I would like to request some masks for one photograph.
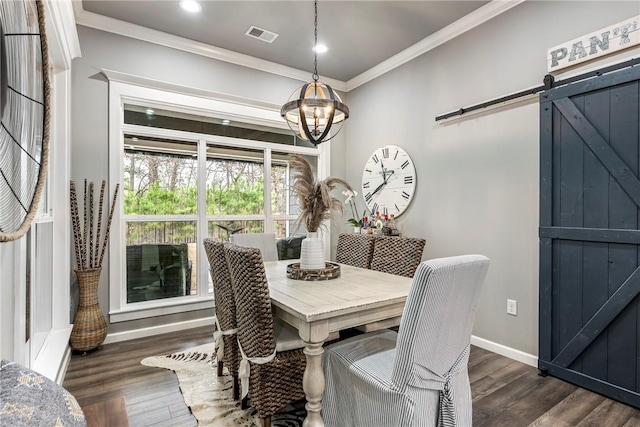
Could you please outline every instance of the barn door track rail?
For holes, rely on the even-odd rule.
[[[444,114],[435,117],[435,121],[437,122],[489,107],[508,102],[527,96],[536,94],[540,92],[586,79],[596,77],[621,69],[635,66],[640,64],[640,58],[634,58],[630,60],[564,79],[557,82],[551,73],[544,76],[542,85],[498,98],[487,101]]]

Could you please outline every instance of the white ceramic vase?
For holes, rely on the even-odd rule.
[[[354,230],[352,231],[356,234],[360,234],[361,232],[361,228],[359,227],[355,227],[354,225]]]
[[[300,269],[305,270],[313,270],[324,269],[326,265],[325,264],[324,247],[322,239],[319,236],[319,232],[307,232],[307,238],[302,240],[301,244],[300,265]]]

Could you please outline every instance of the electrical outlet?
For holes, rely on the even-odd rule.
[[[517,314],[517,301],[515,300],[507,299],[507,312],[508,314],[516,316]]]

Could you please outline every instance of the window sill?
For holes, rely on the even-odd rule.
[[[175,298],[131,304],[122,309],[109,312],[110,319],[110,323],[115,323],[153,317],[157,317],[165,315],[212,308],[214,307],[214,303],[213,296],[207,296],[203,297],[189,297]]]

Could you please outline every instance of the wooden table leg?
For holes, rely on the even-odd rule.
[[[322,399],[325,389],[325,378],[322,366],[323,342],[317,343],[305,342],[306,346],[304,350],[307,362],[303,378],[303,389],[305,393],[307,401],[305,407],[307,415],[303,423],[303,427],[324,427],[324,422],[321,415],[322,405]]]

